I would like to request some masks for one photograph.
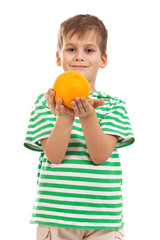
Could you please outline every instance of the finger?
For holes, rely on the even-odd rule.
[[[49,91],[48,96],[48,100],[49,108],[52,110],[50,111],[54,111],[56,105],[55,100],[55,92],[51,90],[52,91]]]
[[[82,99],[78,97],[74,100],[76,100],[76,102],[79,112],[79,114],[84,114],[86,111],[83,105],[82,100]]]
[[[78,116],[79,114],[79,109],[77,105],[76,101],[72,101],[71,103],[75,116]]]
[[[59,98],[58,97],[57,102],[55,106],[55,111],[58,116],[60,113],[60,107],[62,104],[62,100],[63,99]]]
[[[103,106],[104,104],[104,99],[89,99],[88,101],[92,107],[96,108],[100,106]]]
[[[48,108],[49,106],[49,88],[48,90],[45,94],[46,101],[47,103]]]
[[[99,106],[103,106],[104,104],[105,103],[103,98],[99,100]]]
[[[85,112],[90,112],[92,109],[91,103],[90,105],[89,102],[83,97],[81,97],[81,102],[82,100],[83,107],[85,110]]]
[[[66,115],[67,112],[65,106],[64,105],[60,105],[60,107],[59,107],[61,115]]]

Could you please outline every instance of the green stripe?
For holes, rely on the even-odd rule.
[[[35,142],[35,140],[39,139],[44,136],[46,135],[50,135],[51,131],[47,131],[42,133],[38,135],[37,135],[34,137],[26,137],[26,140],[33,142]]]
[[[116,129],[111,129],[106,127],[102,127],[102,129],[103,131],[109,133],[107,132],[117,133],[115,134],[122,136],[120,135],[125,136],[133,135],[132,132],[127,132],[127,133],[119,131]]]
[[[55,168],[51,167],[53,168],[46,167],[42,167],[42,170],[46,171],[59,172],[75,172],[82,173],[97,174],[115,175],[121,175],[122,173],[122,171],[120,170],[103,170],[97,169],[99,170],[95,169],[89,169],[73,168],[65,168],[57,167]]]
[[[41,179],[50,179],[55,180],[53,179],[60,180],[72,181],[75,182],[73,181],[87,182],[91,182],[95,183],[93,182],[100,183],[117,183],[121,184],[122,183],[122,179],[109,179],[103,178],[105,179],[100,179],[95,177],[95,178],[80,177],[66,176],[61,176],[47,175],[41,174]]]
[[[102,204],[98,203],[78,202],[76,200],[76,202],[55,200],[50,199],[38,198],[34,200],[36,201],[34,202],[45,203],[54,204],[63,205],[78,206],[76,205],[83,207],[95,207],[110,208],[119,208],[123,207],[123,204],[122,203],[118,204],[106,204],[102,203],[104,204],[100,203]]]
[[[108,123],[102,123],[101,126],[106,125],[107,126],[111,126],[117,129],[124,130],[130,132],[128,131],[132,131],[132,129],[126,126],[124,127],[118,125],[111,122],[106,122]]]
[[[40,117],[48,115],[52,115],[51,111],[47,111],[43,112],[37,113],[38,114],[33,117],[33,115],[36,113],[32,112],[31,114],[31,117],[29,121],[30,122],[28,123],[33,122],[39,118]],[[36,112],[36,111],[35,110],[35,112]]]
[[[106,200],[119,200],[123,197],[121,195],[113,196],[105,196],[101,195],[97,196],[97,195],[84,194],[70,193],[57,192],[53,191],[55,192],[49,191],[43,191],[39,190],[37,193],[40,195],[56,196],[66,197],[79,198],[91,199]]]
[[[133,138],[132,138],[127,141],[123,140],[126,142],[122,143],[120,143],[122,144],[118,146],[117,144],[116,148],[118,148],[125,147],[130,145],[134,143],[135,139]]]
[[[44,151],[42,150],[37,147],[27,143],[24,143],[24,146],[29,149],[32,150],[39,152],[40,152]]]
[[[130,119],[128,117],[128,116],[124,116],[124,113],[122,113],[118,111],[115,110],[116,109],[119,109],[119,107],[118,107],[114,108],[114,112],[113,110],[111,113],[112,114],[113,114],[117,115],[126,120]],[[127,112],[125,112],[126,114],[127,115]],[[106,116],[107,118],[109,117],[107,116]]]
[[[107,113],[105,112],[109,113],[110,110],[111,109],[106,107],[105,109],[100,109],[102,112],[103,113],[97,112],[96,113],[98,119],[103,119],[105,114]]]
[[[81,147],[87,149],[87,148],[86,144],[85,144],[78,142],[70,142],[68,146],[69,147]]]
[[[71,159],[67,159],[63,158],[65,159],[61,162],[61,165],[66,164],[78,164],[83,165],[92,166],[94,165],[92,161],[87,159],[85,160]],[[102,164],[100,165],[103,166],[112,166],[114,167],[121,166],[120,162],[111,162],[107,161]]]
[[[76,130],[80,132],[83,132],[81,125],[80,127],[73,125],[72,130]]]
[[[97,215],[102,216],[100,215],[105,216],[117,216],[121,214],[122,212],[123,211],[115,212],[109,212],[105,211],[105,212],[100,211],[96,211],[92,210],[94,211],[81,210],[65,209],[56,208],[52,207],[36,206],[35,206],[32,208],[38,211],[41,210],[39,211],[44,211],[59,212],[70,214],[75,214],[75,215],[77,214],[82,215],[80,214],[84,215],[82,214],[89,215]]]
[[[36,104],[44,97],[45,93],[41,93],[43,94],[40,94],[35,102],[35,104]]]
[[[98,223],[120,223],[121,221],[121,219],[113,219],[115,220],[111,219],[90,219],[92,218],[88,219],[84,218],[68,217],[64,217],[51,215],[45,214],[40,214],[36,213],[35,215],[33,212],[32,217],[36,217],[50,219],[55,219],[65,221],[75,222],[75,221],[79,222],[83,222]]]
[[[77,138],[81,140],[85,140],[83,134],[82,136],[74,133],[71,133],[70,139],[71,138],[72,139],[73,138]]]
[[[74,121],[75,123],[80,124],[81,124],[79,118],[75,118]]]
[[[55,126],[51,123],[43,126],[40,126],[42,127],[35,129],[37,130],[27,131],[27,134],[33,134],[33,135],[37,133],[41,132],[41,130],[44,130],[48,128],[52,128]],[[34,130],[34,127],[33,128]],[[50,132],[51,132],[51,131],[50,130]]]
[[[74,189],[79,190],[90,191],[94,191],[109,192],[120,192],[121,190],[121,188],[119,187],[102,187],[86,186],[76,185],[72,184],[74,185],[64,184],[59,184],[55,183],[57,184],[51,183],[44,183],[40,182],[39,185],[41,187],[46,187],[62,189]]]
[[[120,120],[119,118],[111,116],[105,116],[107,117],[103,119],[102,117],[102,123],[100,124],[106,124],[106,121],[107,123],[110,119],[112,121],[113,120],[118,123],[122,124],[126,124],[131,125],[129,121],[129,118],[127,118],[127,121],[123,120]]]
[[[57,119],[51,118],[45,118],[41,119],[42,120],[35,122],[37,123],[31,124],[27,127],[30,128],[34,128],[45,122],[51,122],[50,125],[51,123],[54,127],[54,124],[56,120]],[[53,123],[52,124],[52,122],[53,122]],[[44,126],[45,126],[45,125],[44,124]]]

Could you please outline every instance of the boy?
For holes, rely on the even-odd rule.
[[[37,190],[37,195],[30,223],[38,223],[37,236],[37,240],[47,239],[62,240],[79,240],[83,239],[90,240],[95,239],[110,240],[124,238],[123,230],[122,199],[122,173],[117,148],[127,146],[133,143],[134,139],[124,102],[116,98],[112,98],[108,95],[101,92],[96,92],[95,85],[96,78],[99,68],[104,68],[107,63],[106,47],[108,34],[103,22],[96,17],[87,14],[85,15],[77,15],[68,19],[61,24],[58,37],[58,50],[56,54],[57,65],[62,67],[64,71],[76,71],[81,73],[88,81],[90,85],[90,92],[89,101],[84,98],[76,98],[72,103],[73,111],[64,106],[60,98],[55,104],[55,93],[50,88],[46,95],[41,94],[35,103],[32,113],[24,145],[33,150],[41,151],[39,166]]]

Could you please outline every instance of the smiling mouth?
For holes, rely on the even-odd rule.
[[[73,68],[87,68],[89,66],[77,65],[72,65]]]

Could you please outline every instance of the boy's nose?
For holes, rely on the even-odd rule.
[[[82,51],[78,51],[75,57],[75,60],[78,61],[84,61],[84,55]]]

